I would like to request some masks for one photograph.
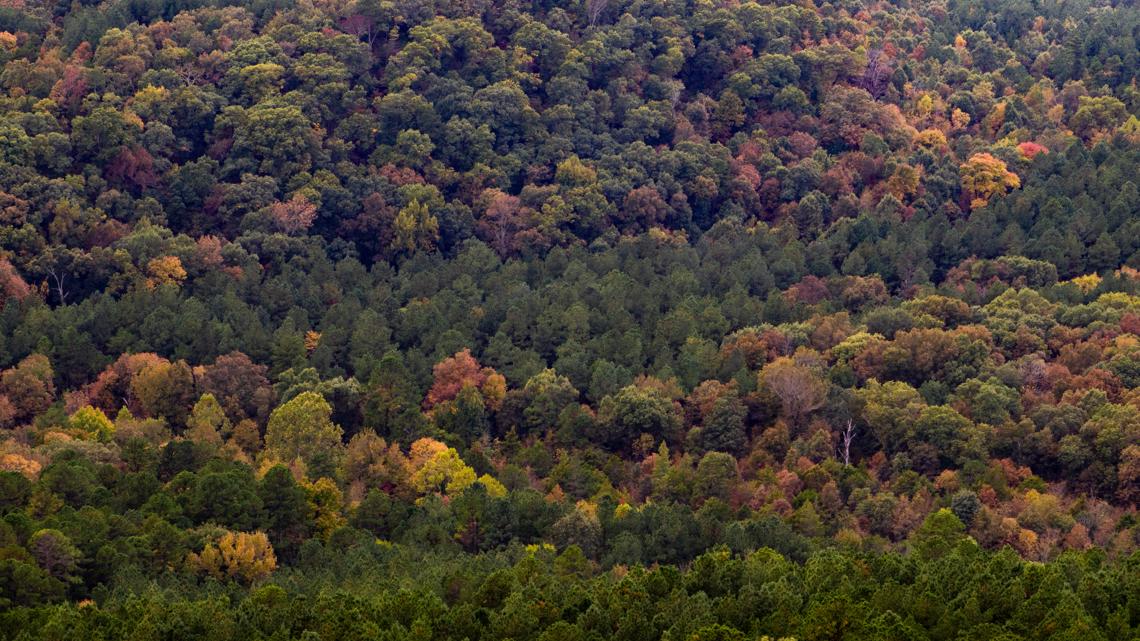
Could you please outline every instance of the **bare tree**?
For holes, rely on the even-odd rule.
[[[859,85],[869,93],[877,100],[885,93],[893,69],[887,56],[879,49],[873,49],[868,52],[868,60],[862,76],[859,81]]]
[[[798,426],[805,416],[823,405],[828,394],[828,384],[817,370],[795,362],[791,357],[781,357],[761,369],[761,380],[780,398],[783,411],[787,418]]]
[[[681,101],[682,93],[684,89],[684,84],[679,80],[672,80],[667,83],[668,91],[668,96],[671,108],[675,112]]]
[[[203,83],[205,75],[203,71],[193,64],[183,64],[176,66],[173,70],[174,74],[187,86],[199,85]]]
[[[586,9],[590,27],[591,26],[595,26],[609,4],[609,0],[586,0]]]
[[[377,26],[374,20],[369,16],[359,13],[355,13],[340,19],[339,24],[344,31],[359,38],[363,37],[371,49],[377,32]]]
[[[55,284],[53,286],[58,296],[60,306],[66,305],[66,298],[67,294],[64,288],[64,283],[66,274],[60,269],[54,267],[47,269],[47,273]]]
[[[848,419],[845,427],[842,433],[842,438],[843,442],[842,447],[842,454],[845,467],[851,465],[850,454],[850,447],[856,433],[852,420]]]

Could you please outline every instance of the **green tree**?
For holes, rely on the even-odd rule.
[[[704,419],[700,433],[700,439],[701,447],[708,451],[718,451],[738,455],[743,452],[747,443],[747,438],[744,421],[747,409],[737,396],[731,395],[716,401],[709,415]]]
[[[928,560],[937,559],[949,554],[958,544],[966,539],[964,525],[950,509],[943,508],[930,514],[910,539],[911,545],[920,558]]]
[[[731,492],[738,479],[737,462],[732,456],[723,452],[717,452],[713,451],[706,454],[701,458],[697,466],[694,487],[694,491],[698,497],[709,498],[715,497],[727,501]]]
[[[320,140],[316,129],[299,107],[285,104],[280,98],[259,103],[248,109],[228,107],[217,120],[216,131],[229,130],[233,142],[222,170],[235,176],[246,172],[276,177],[282,179],[310,169],[321,155]]]
[[[290,462],[297,458],[307,462],[311,461],[319,455],[339,452],[343,446],[342,442],[343,430],[331,421],[332,408],[322,396],[315,392],[303,392],[274,410],[270,416],[265,435],[266,452],[281,462]]]
[[[192,408],[190,416],[187,420],[187,436],[196,442],[220,445],[223,438],[228,438],[232,431],[232,425],[221,406],[212,394],[207,393],[202,395]]]
[[[252,530],[259,524],[262,518],[263,505],[256,491],[256,486],[248,470],[235,470],[225,471],[206,471],[196,478],[187,498],[187,511],[199,523],[211,522],[215,524],[240,530]]]
[[[54,373],[49,358],[40,354],[32,354],[19,362],[17,366],[0,373],[0,393],[7,397],[14,410],[13,419],[17,421],[27,420],[47,409],[55,399]]]
[[[83,553],[72,543],[71,539],[58,530],[52,529],[42,529],[33,534],[28,543],[28,549],[32,554],[40,568],[56,579],[66,584],[81,582],[78,576],[79,564]]]
[[[864,404],[863,417],[883,452],[889,455],[905,448],[913,434],[915,424],[925,404],[919,392],[906,383],[893,381],[882,384],[872,379],[865,388],[859,391],[859,395]]]
[[[614,448],[623,449],[629,448],[635,439],[642,434],[648,434],[656,439],[676,439],[681,426],[681,422],[671,401],[658,392],[630,385],[609,396],[602,399],[599,409],[599,425],[601,441]]]
[[[295,482],[291,472],[284,465],[275,465],[267,471],[257,486],[257,493],[264,510],[260,526],[266,531],[274,547],[283,558],[290,560],[311,530],[311,511],[305,490]]]
[[[559,416],[568,405],[578,402],[579,393],[567,377],[559,375],[552,369],[545,369],[529,379],[523,389],[529,401],[523,412],[528,429],[540,429],[554,427],[558,422]]]
[[[397,254],[411,255],[419,251],[429,252],[434,249],[439,237],[439,222],[436,216],[431,213],[426,205],[414,199],[410,203],[399,211],[393,223],[393,236],[392,253]]]

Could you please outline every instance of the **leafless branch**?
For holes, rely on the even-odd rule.
[[[610,0],[586,0],[586,8],[590,26],[595,26],[603,13],[608,6]]]
[[[65,277],[65,273],[61,271],[57,271],[55,268],[47,269],[47,272],[54,282],[54,288],[56,291],[61,306],[66,304],[66,297],[67,295],[64,287]]]
[[[850,454],[851,445],[856,433],[852,420],[848,419],[842,435],[843,442],[842,449],[842,454],[845,467],[851,465]]]

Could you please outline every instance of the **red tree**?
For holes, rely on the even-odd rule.
[[[482,368],[466,348],[451,357],[445,359],[434,366],[433,373],[434,381],[423,403],[424,409],[429,409],[442,402],[453,400],[465,386],[481,387],[491,372],[488,368]]]
[[[246,354],[235,351],[217,358],[214,363],[203,370],[201,383],[205,391],[212,393],[234,422],[247,418],[262,420],[266,418],[273,401],[273,390],[266,376],[268,367],[254,363]]]
[[[477,222],[477,231],[480,237],[492,247],[500,256],[505,257],[514,252],[517,246],[516,236],[525,224],[527,210],[522,206],[518,197],[510,195],[498,189],[489,189],[484,192],[482,197],[486,205],[483,214]]]

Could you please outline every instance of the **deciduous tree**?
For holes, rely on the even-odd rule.
[[[332,408],[322,396],[315,392],[303,392],[271,412],[265,435],[266,452],[277,460],[288,463],[298,458],[307,463],[320,454],[338,453],[342,448],[342,429],[331,421]]]

